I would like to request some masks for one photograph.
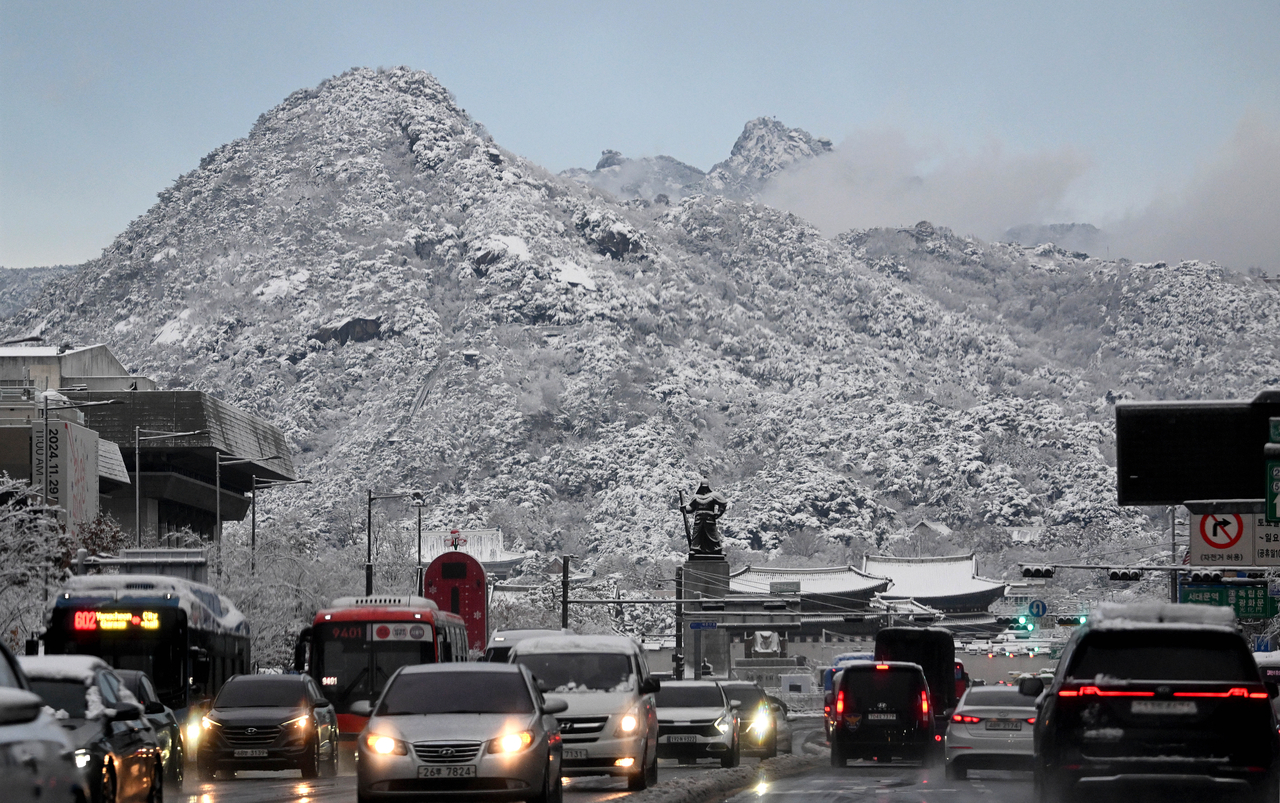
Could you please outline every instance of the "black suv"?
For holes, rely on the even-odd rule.
[[[311,677],[306,675],[237,675],[228,680],[218,693],[209,711],[201,720],[202,735],[197,748],[197,767],[201,780],[212,780],[219,771],[300,769],[304,778],[336,774],[337,764],[338,727],[334,707],[320,693]]]
[[[843,767],[848,760],[857,758],[884,761],[900,758],[928,762],[936,754],[933,704],[924,671],[918,664],[892,661],[868,662],[859,661],[845,665],[839,675],[833,702],[833,720],[830,737],[832,767]]]
[[[1162,782],[1185,789],[1195,785],[1249,793],[1259,800],[1275,801],[1279,797],[1280,741],[1270,703],[1276,687],[1263,682],[1245,639],[1234,629],[1231,609],[1197,605],[1147,604],[1143,605],[1106,605],[1069,641],[1047,693],[1039,679],[1023,679],[1019,690],[1040,695],[1034,733],[1035,749],[1034,784],[1040,802],[1059,801],[1108,786],[1136,781],[1146,786]]]

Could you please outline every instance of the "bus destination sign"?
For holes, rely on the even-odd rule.
[[[78,610],[73,613],[72,623],[74,631],[123,631],[156,630],[160,629],[160,614],[156,611],[144,611],[138,612],[124,611]]]

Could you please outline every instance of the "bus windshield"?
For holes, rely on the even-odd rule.
[[[339,712],[346,712],[352,702],[363,699],[374,700],[380,695],[389,678],[402,666],[435,662],[435,643],[430,639],[397,641],[391,640],[371,641],[366,637],[370,624],[350,622],[324,623],[315,629],[317,669],[326,698],[333,702]]]

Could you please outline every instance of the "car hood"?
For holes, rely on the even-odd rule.
[[[632,692],[617,693],[613,692],[587,692],[558,694],[553,692],[546,695],[564,700],[568,707],[566,711],[555,716],[561,719],[578,717],[623,714],[629,711],[640,699]]]
[[[372,717],[365,732],[395,737],[410,742],[433,741],[487,741],[509,732],[530,729],[533,718],[532,714],[433,714]]]
[[[243,726],[278,725],[309,713],[297,707],[253,707],[251,708],[234,708],[214,709],[210,711],[209,717],[224,725]]]
[[[669,707],[658,709],[658,718],[660,722],[704,720],[715,720],[725,713],[725,709],[718,707]]]

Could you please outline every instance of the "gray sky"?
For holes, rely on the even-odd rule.
[[[820,226],[906,225],[912,215],[987,238],[1016,223],[1084,221],[1126,236],[1138,256],[1215,258],[1280,273],[1275,238],[1280,216],[1280,3],[1270,0],[1219,3],[1081,2],[633,2],[215,2],[0,2],[0,265],[14,268],[91,259],[155,200],[155,195],[221,143],[246,135],[256,118],[292,93],[355,66],[405,65],[433,73],[501,145],[549,168],[592,167],[605,147],[633,156],[666,154],[704,169],[725,157],[747,119],[766,115],[836,141],[842,180],[794,178],[780,197],[844,210]],[[904,195],[892,187],[922,178],[927,191]]]

